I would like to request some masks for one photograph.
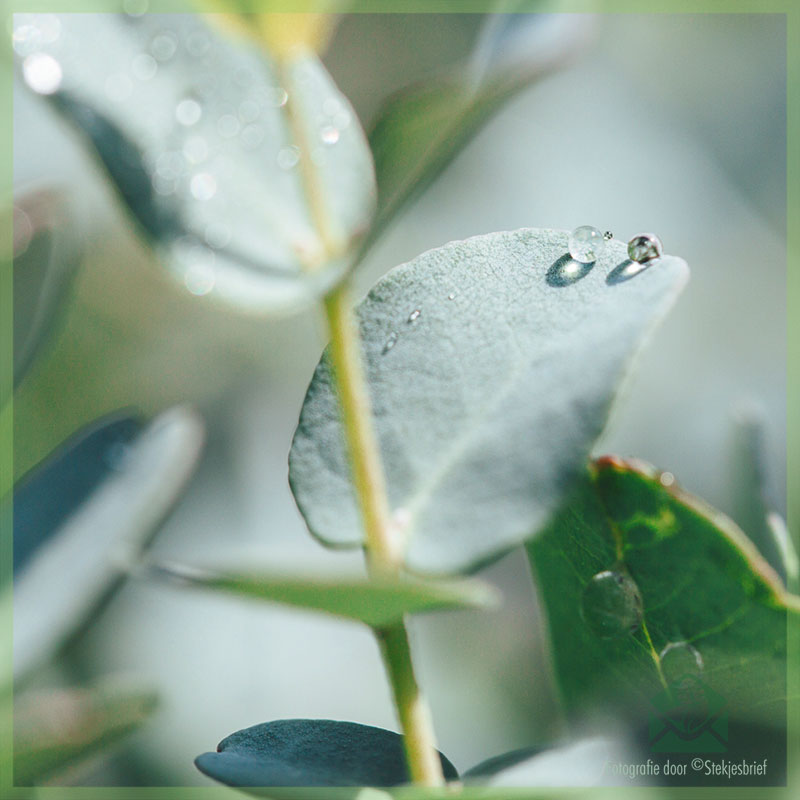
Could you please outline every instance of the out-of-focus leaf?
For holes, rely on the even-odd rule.
[[[423,581],[409,577],[373,577],[289,576],[262,574],[252,568],[244,571],[208,572],[181,566],[164,565],[153,568],[152,574],[176,580],[187,585],[210,589],[243,597],[281,603],[300,608],[324,612],[360,622],[378,628],[398,622],[407,614],[446,608],[479,608],[493,605],[497,598],[489,585],[476,581]]]
[[[784,581],[797,581],[797,555],[782,520],[769,496],[766,468],[763,415],[757,408],[749,406],[738,409],[734,423],[731,457],[729,461],[730,485],[733,518],[756,546],[763,557]]]
[[[234,733],[220,742],[215,753],[205,753],[194,760],[199,770],[226,785],[245,787],[326,787],[395,786],[409,782],[402,736],[387,730],[355,723],[326,720],[290,719],[260,724]],[[458,778],[456,770],[444,755],[440,754],[445,777],[451,780]],[[284,797],[281,792],[264,792],[274,798]]]
[[[581,476],[591,446],[602,429],[619,382],[648,333],[669,308],[688,277],[684,261],[667,255],[644,270],[626,260],[625,244],[612,241],[594,266],[573,262],[567,254],[568,232],[525,228],[453,242],[392,270],[375,285],[358,309],[370,391],[395,524],[407,543],[406,563],[412,570],[431,573],[470,570],[527,538],[546,522]],[[360,546],[363,542],[328,359],[324,355],[309,387],[290,454],[290,484],[311,532],[329,546]]]
[[[13,248],[14,260],[13,283],[14,323],[13,329],[14,385],[18,384],[58,322],[59,314],[80,260],[81,250],[74,229],[74,221],[70,220],[63,199],[53,190],[39,189],[18,193],[13,204]]]
[[[13,559],[14,572],[19,572],[40,548],[63,524],[68,517],[84,502],[100,482],[116,472],[128,447],[143,427],[135,418],[119,414],[94,424],[76,434],[29,474],[22,478],[14,490],[14,536]]]
[[[30,692],[16,699],[14,706],[14,785],[28,786],[39,783],[95,754],[134,730],[150,716],[157,704],[156,694],[149,690],[110,685],[89,689],[64,689]]]
[[[14,579],[14,674],[20,676],[48,658],[82,625],[93,610],[115,586],[152,536],[179,496],[195,468],[203,440],[203,425],[195,413],[183,408],[175,408],[159,416],[131,443],[123,446],[115,455],[114,470],[82,502],[72,509],[58,528],[21,568]],[[99,458],[106,457],[107,451],[95,451]]]
[[[374,173],[368,145],[355,115],[317,58],[304,50],[273,65],[255,44],[225,39],[208,28],[202,18],[194,14],[97,15],[15,15],[14,41],[26,84],[44,96],[80,131],[99,157],[118,192],[167,267],[192,293],[216,295],[246,309],[277,312],[300,308],[337,281],[349,265],[351,253],[368,227],[374,208]],[[57,24],[59,34],[50,41],[41,31]],[[327,228],[324,242],[316,218],[325,218]]]
[[[471,64],[402,91],[388,101],[373,125],[369,138],[375,161],[379,196],[378,214],[370,238],[374,239],[408,200],[426,188],[445,168],[481,128],[506,102],[520,91],[553,71],[583,47],[590,23],[586,16],[568,14],[498,13],[489,16],[477,44]],[[503,11],[535,9],[542,4],[531,2],[497,3]]]
[[[800,609],[742,531],[728,518],[675,486],[673,476],[637,462],[607,457],[593,463],[580,489],[571,496],[550,525],[526,545],[541,601],[546,612],[555,673],[567,712],[575,720],[602,708],[618,716],[644,718],[650,713],[667,720],[667,706],[678,708],[683,700],[685,718],[699,712],[701,721],[717,714],[713,706],[721,704],[727,717],[780,727],[786,719],[786,608]]]
[[[477,784],[493,787],[556,787],[595,786],[607,784],[619,784],[619,776],[608,770],[612,762],[625,761],[623,748],[614,740],[603,738],[591,738],[577,741],[561,747],[542,750],[532,749],[519,750],[489,759],[464,773],[461,779],[467,784]]]

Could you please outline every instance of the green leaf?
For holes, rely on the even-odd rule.
[[[118,450],[111,474],[106,474],[93,491],[69,513],[58,528],[24,563],[15,576],[13,589],[14,621],[14,674],[19,677],[45,662],[84,625],[108,595],[123,579],[132,561],[139,556],[179,497],[195,469],[204,438],[202,421],[193,411],[177,406],[162,414],[150,423],[139,436]],[[108,456],[93,446],[89,455]],[[59,489],[54,483],[49,489],[55,493]]]
[[[640,717],[673,702],[677,687],[686,678],[724,704],[731,718],[779,726],[786,712],[786,604],[797,608],[797,599],[789,597],[776,575],[732,520],[677,487],[670,473],[660,473],[644,463],[607,457],[593,463],[584,481],[546,530],[526,545],[538,590],[547,618],[555,672],[567,713],[576,718],[606,707],[618,716]]]
[[[35,189],[17,196],[13,206],[13,252],[14,256],[13,285],[13,341],[14,385],[17,385],[60,322],[61,314],[82,254],[82,239],[76,232],[74,222],[70,218],[65,200],[58,192],[50,189]],[[4,212],[0,217],[0,224],[10,226],[11,221]],[[5,404],[6,398],[0,398],[0,407]]]
[[[107,14],[68,14],[59,16],[62,31],[54,41],[42,44],[36,15],[15,17],[15,43],[29,87],[42,93],[91,145],[125,204],[167,268],[196,295],[210,293],[248,310],[280,312],[302,307],[338,281],[350,263],[350,255],[371,221],[375,202],[374,174],[369,147],[354,112],[315,55],[300,50],[277,66],[268,61],[256,44],[219,35],[197,14],[146,14],[135,17]],[[316,231],[311,205],[326,218],[329,229],[325,244]],[[312,159],[319,186],[310,199],[304,159]],[[55,87],[45,82],[60,69],[63,77]]]
[[[494,605],[497,599],[491,586],[475,581],[424,581],[406,577],[374,577],[286,576],[265,574],[253,571],[208,572],[182,566],[165,565],[152,568],[153,575],[175,580],[186,585],[215,590],[248,598],[280,603],[300,608],[324,612],[364,623],[378,629],[402,620],[403,615],[446,608],[478,608]]]
[[[775,510],[775,506],[769,495],[766,467],[764,416],[758,408],[749,406],[739,409],[734,423],[732,449],[730,461],[730,492],[732,503],[732,516],[756,546],[763,557],[780,576],[794,591],[798,576],[798,557],[783,520]]]
[[[110,685],[89,689],[63,689],[31,692],[15,700],[14,709],[14,785],[30,785],[39,783],[95,754],[134,730],[152,714],[157,702],[155,693],[147,690]]]
[[[379,200],[377,217],[371,235],[373,240],[406,203],[430,185],[498,110],[521,90],[546,76],[579,50],[585,39],[586,19],[576,15],[563,15],[498,13],[488,17],[478,41],[471,63],[459,65],[458,69],[403,90],[388,100],[375,121],[369,136],[377,176]],[[505,10],[523,10],[532,6],[531,2],[496,3]]]
[[[595,266],[574,263],[567,255],[568,234],[564,231],[526,229],[480,236],[427,252],[381,278],[358,308],[368,379],[396,530],[407,541],[406,564],[417,572],[467,571],[513,547],[543,525],[581,475],[590,447],[603,428],[616,387],[648,332],[670,307],[689,274],[683,260],[667,256],[640,271],[626,260],[625,244],[612,240]],[[290,454],[290,484],[311,532],[330,546],[360,546],[362,536],[327,358],[323,357],[309,386]]]
[[[355,723],[326,720],[290,719],[260,724],[234,733],[219,743],[216,753],[206,753],[195,759],[195,764],[203,773],[227,785],[246,787],[320,787],[395,786],[410,781],[405,758],[402,736],[391,731]],[[458,778],[456,770],[444,755],[440,754],[445,775],[449,780]],[[283,797],[283,793],[265,792],[271,797]]]

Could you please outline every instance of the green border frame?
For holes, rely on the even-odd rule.
[[[551,10],[574,13],[645,14],[703,13],[782,14],[786,16],[787,54],[787,356],[787,467],[788,525],[796,544],[800,536],[800,494],[791,491],[800,484],[800,54],[800,6],[788,0],[564,0]],[[220,786],[198,787],[12,787],[11,781],[11,706],[0,696],[0,798],[8,800],[202,800],[244,797],[240,791]],[[0,228],[0,497],[5,497],[13,485],[13,346],[12,237],[9,223]],[[790,788],[728,787],[701,788],[661,787],[616,787],[595,789],[469,790],[457,796],[506,799],[543,797],[644,798],[740,798],[744,800],[759,797],[781,800],[792,797]],[[788,638],[789,786],[800,790],[800,620],[790,619]],[[123,3],[103,0],[0,0],[0,23],[4,34],[0,44],[0,60],[7,62],[11,57],[6,25],[11,14],[19,12],[117,12]],[[480,13],[492,10],[493,0],[355,0],[351,13]],[[0,67],[0,202],[13,195],[12,73]],[[9,585],[12,568],[11,506],[0,509],[0,585]],[[216,10],[208,0],[149,0],[149,13],[185,11],[191,6]],[[307,12],[315,0],[262,0],[264,6],[276,11]],[[11,642],[12,618],[9,595],[0,596],[0,641]],[[11,674],[11,647],[0,648],[0,676]],[[333,791],[305,792],[302,797],[336,797]],[[418,793],[410,789],[402,796],[412,798]]]

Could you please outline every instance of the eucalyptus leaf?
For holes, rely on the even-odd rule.
[[[150,690],[110,684],[92,689],[63,689],[29,692],[16,699],[14,706],[14,784],[24,786],[40,783],[94,755],[134,730],[151,715],[157,704],[156,694]]]
[[[575,720],[602,707],[621,717],[647,718],[647,714],[661,715],[689,685],[700,693],[684,703],[702,716],[704,704],[724,707],[727,718],[780,727],[785,723],[787,607],[797,611],[800,607],[742,531],[730,519],[677,487],[671,474],[661,473],[642,463],[609,457],[593,462],[580,488],[569,498],[547,529],[526,545],[539,595],[546,613],[555,674],[567,713]]]
[[[361,622],[378,629],[402,621],[404,615],[445,608],[479,608],[494,605],[497,599],[490,586],[476,581],[423,581],[407,577],[340,577],[304,575],[294,576],[264,574],[253,570],[230,572],[211,572],[183,566],[162,565],[151,568],[151,574],[173,580],[189,586],[214,590],[246,598],[280,603],[305,609],[319,611]]]
[[[33,362],[35,357],[56,328],[82,254],[80,239],[71,220],[63,197],[56,190],[39,188],[17,191],[13,207],[13,249],[14,259],[13,282],[13,338],[14,382],[16,386]]]
[[[181,493],[196,466],[203,440],[203,425],[194,412],[178,407],[159,415],[138,437],[115,454],[114,469],[82,502],[73,508],[58,527],[21,567],[15,577],[13,591],[14,623],[14,675],[19,677],[52,656],[65,641],[83,626],[96,607],[119,582],[151,538]],[[106,450],[95,451],[100,458],[107,454]]]
[[[98,486],[104,480],[116,472],[121,458],[142,428],[142,423],[135,418],[124,414],[116,414],[92,424],[81,430],[62,445],[41,464],[20,480],[15,487],[13,509],[14,525],[13,567],[15,573],[20,572],[42,546],[52,537]]]
[[[797,555],[782,519],[777,512],[769,487],[766,462],[765,423],[763,412],[757,407],[749,405],[739,408],[734,421],[729,468],[733,518],[756,546],[761,554],[783,580],[797,580]]]
[[[596,737],[576,741],[562,746],[539,750],[534,748],[518,750],[495,757],[472,768],[463,774],[462,779],[466,785],[476,784],[492,787],[568,787],[619,784],[619,778],[608,769],[610,764],[628,761],[625,752],[618,742],[607,738]]]
[[[375,163],[379,196],[378,214],[370,238],[375,238],[405,204],[429,185],[505,103],[523,89],[541,79],[566,62],[571,55],[579,52],[586,38],[588,18],[580,15],[559,14],[500,13],[489,15],[480,35],[470,63],[403,90],[388,100],[373,124],[369,137]],[[497,3],[504,11],[530,9],[534,4],[529,2]]]
[[[205,753],[195,760],[196,766],[205,774],[224,784],[242,787],[332,787],[393,786],[408,783],[410,779],[406,763],[402,736],[390,731],[357,723],[327,720],[290,719],[264,723],[234,733],[220,742],[215,753]],[[456,770],[444,755],[440,755],[445,777],[451,780],[458,778]],[[271,790],[265,793],[274,798],[283,797],[281,793]]]
[[[294,51],[278,64],[270,62],[256,43],[215,32],[196,14],[147,14],[139,16],[73,13],[56,16],[60,31],[54,39],[43,34],[54,15],[16,15],[14,40],[27,86],[46,97],[92,146],[128,209],[167,267],[195,295],[212,293],[243,308],[279,312],[301,307],[335,283],[349,266],[350,254],[370,223],[375,203],[374,174],[368,145],[353,111],[316,56],[307,51]],[[325,218],[328,229],[323,243],[310,207]],[[316,188],[307,187],[306,171],[316,174]]]
[[[580,477],[591,446],[603,428],[616,388],[647,334],[671,305],[689,275],[684,261],[668,255],[644,268],[626,261],[625,245],[612,240],[595,265],[580,265],[567,257],[568,232],[536,229],[483,235],[425,253],[381,278],[358,308],[368,381],[396,530],[406,540],[406,563],[412,570],[433,573],[469,570],[513,547],[542,527]],[[309,386],[290,453],[290,484],[311,532],[330,546],[361,546],[363,541],[328,361],[324,355]]]

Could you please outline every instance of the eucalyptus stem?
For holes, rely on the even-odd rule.
[[[353,304],[349,284],[346,279],[326,295],[323,303],[330,334],[330,358],[333,378],[337,391],[353,482],[365,532],[365,546],[368,568],[372,574],[397,574],[402,568],[402,548],[393,534],[383,468],[362,361],[360,336],[353,314]],[[405,621],[386,628],[375,630],[391,687],[401,727],[410,775],[415,784],[432,787],[445,785],[429,708],[416,681]],[[341,257],[343,247],[330,215],[318,172],[314,166],[304,128],[293,100],[290,69],[286,60],[278,59],[279,75],[288,92],[287,113],[291,134],[301,154],[301,174],[311,216],[323,248],[323,263]]]

